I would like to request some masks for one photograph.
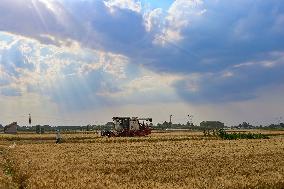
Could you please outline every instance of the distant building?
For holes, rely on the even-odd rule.
[[[17,126],[18,128],[17,122],[14,122],[4,127],[4,133],[9,134],[16,134],[17,132]]]

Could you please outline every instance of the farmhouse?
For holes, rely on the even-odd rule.
[[[14,122],[4,127],[4,133],[9,134],[16,134],[17,132],[17,122]]]

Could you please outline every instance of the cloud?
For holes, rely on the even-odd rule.
[[[183,29],[189,26],[191,22],[193,22],[201,16],[207,11],[203,7],[203,1],[199,0],[176,0],[171,6],[168,11],[167,15],[165,18],[165,25],[162,29],[161,34],[156,35],[155,43],[165,45],[168,41],[173,42],[178,42],[183,39],[182,33]]]
[[[132,0],[107,0],[103,2],[105,3],[105,5],[113,12],[115,8],[126,9],[132,10],[133,11],[140,12],[142,8],[141,7],[141,2]]]
[[[6,96],[21,96],[21,90],[20,92],[17,88],[13,88],[9,87],[10,88],[1,88],[0,94]]]
[[[5,45],[8,47],[1,50],[2,59],[1,60],[1,83],[6,85],[5,92],[9,86],[11,90],[13,88],[18,88],[22,93],[31,92],[32,89],[37,92],[48,93],[48,89],[52,90],[53,85],[67,77],[74,75],[79,77],[86,72],[80,72],[80,69],[89,65],[94,68],[96,66],[101,69],[104,73],[112,75],[119,78],[123,75],[120,70],[116,70],[119,64],[112,66],[114,60],[122,65],[124,60],[123,56],[99,51],[94,51],[90,49],[79,49],[75,46],[59,47],[41,44],[35,40],[5,33],[4,36],[9,36],[13,38],[15,42],[10,42],[14,45]],[[74,48],[76,49],[76,53],[73,52]]]
[[[222,0],[216,1],[202,0],[176,0],[166,9],[162,7],[151,10],[144,7],[139,1],[117,0],[102,1],[88,0],[81,1],[71,0],[44,1],[18,0],[13,1],[3,0],[0,4],[1,15],[0,22],[0,30],[38,40],[42,43],[26,45],[22,42],[6,39],[0,42],[1,55],[0,60],[9,76],[22,83],[31,83],[40,79],[43,73],[48,80],[50,85],[59,78],[63,78],[62,88],[67,90],[80,90],[80,86],[87,80],[88,85],[92,85],[92,80],[98,80],[96,87],[90,89],[89,95],[100,90],[110,90],[113,94],[122,92],[116,85],[131,88],[129,83],[136,79],[134,72],[140,73],[139,65],[157,74],[169,77],[173,75],[186,77],[171,84],[182,99],[191,102],[192,100],[201,101],[205,99],[210,102],[217,102],[252,99],[257,96],[256,91],[264,86],[273,85],[283,79],[281,75],[282,61],[280,54],[274,57],[269,53],[284,52],[282,25],[284,6],[280,0],[263,1],[259,0],[252,0],[242,1],[236,0],[228,1]],[[74,80],[70,79],[74,74],[79,86],[74,86]],[[81,50],[88,49],[86,53],[77,53]],[[7,83],[6,79],[2,79],[2,83]],[[40,51],[34,48],[40,46]],[[68,52],[65,51],[68,46]],[[143,76],[139,77],[144,80]]]
[[[41,36],[45,34],[53,35],[59,38],[65,38],[66,36],[75,37],[71,32],[78,31],[70,17],[59,2],[55,1],[28,0],[16,0],[12,1],[6,0],[0,1],[0,9],[2,15],[0,19],[0,30],[14,33],[24,35],[29,37],[33,37],[45,43],[51,42],[44,37]]]
[[[162,30],[163,24],[163,18],[164,14],[163,13],[163,9],[159,8],[157,8],[155,9],[145,13],[144,16],[145,27],[147,32],[152,32],[156,33]]]
[[[3,65],[0,64],[0,88],[4,87],[8,85],[12,79],[10,75],[8,74],[10,73],[7,73]]]
[[[276,66],[282,66],[280,65],[284,64],[284,52],[281,52],[277,51],[275,52],[271,52],[266,54],[266,57],[270,57],[271,58],[267,60],[267,59],[256,61],[246,62],[238,64],[233,66],[235,68],[249,67],[254,66],[260,66],[270,68],[272,68]]]
[[[136,76],[124,84],[118,85],[121,89],[116,91],[110,90],[106,87],[104,91],[99,92],[98,95],[107,97],[111,99],[114,103],[121,102],[129,102],[133,104],[142,104],[146,102],[148,103],[153,102],[170,102],[177,101],[178,98],[173,87],[174,83],[183,79],[184,77],[181,75],[158,74],[142,68]]]
[[[95,107],[103,107],[109,105],[120,105],[126,103],[140,104],[146,101],[164,101],[165,99],[173,101],[177,97],[173,97],[174,92],[172,86],[173,82],[179,79],[179,76],[171,76],[166,74],[160,75],[156,74],[134,64],[130,64],[128,58],[122,55],[108,52],[79,47],[75,41],[72,46],[63,46],[59,47],[52,45],[46,45],[32,39],[7,33],[1,33],[2,38],[7,37],[12,38],[12,45],[6,44],[0,53],[4,57],[1,61],[0,74],[0,95],[9,96],[26,96],[30,94],[37,94],[49,99],[63,110],[74,111],[87,109]],[[141,101],[141,97],[147,93],[152,93],[148,97]],[[168,92],[163,95],[166,90]]]
[[[177,92],[187,101],[191,103],[220,103],[236,101],[245,101],[257,98],[262,90],[268,86],[275,86],[282,85],[284,78],[284,56],[283,52],[271,52],[262,56],[267,58],[258,61],[246,62],[229,68],[225,71],[214,73],[209,73],[201,74],[189,77],[176,83]]]

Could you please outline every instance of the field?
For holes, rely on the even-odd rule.
[[[0,159],[1,163],[0,178],[0,188],[100,188],[227,188],[284,188],[284,131],[262,131],[262,133],[270,134],[270,139],[252,140],[223,140],[213,137],[204,137],[200,132],[169,132],[153,133],[150,137],[132,138],[102,138],[95,134],[63,134],[64,142],[60,144],[55,144],[55,134],[38,135],[34,134],[0,135]]]

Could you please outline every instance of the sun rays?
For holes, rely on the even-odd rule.
[[[49,30],[45,21],[45,19],[42,14],[38,6],[38,4],[39,0],[31,0],[31,2],[32,6],[40,21],[46,33],[49,33]]]

